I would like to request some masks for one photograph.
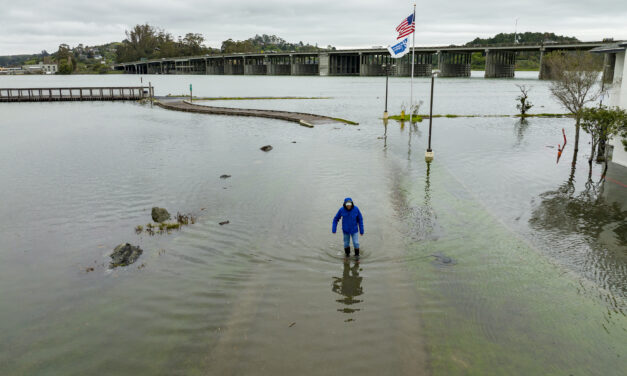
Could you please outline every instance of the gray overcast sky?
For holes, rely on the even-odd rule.
[[[411,13],[413,2],[398,0],[377,1],[361,0],[293,0],[287,1],[261,0],[111,0],[89,1],[65,0],[0,0],[0,55],[57,51],[59,43],[92,45],[124,40],[124,31],[139,23],[146,23],[163,28],[176,37],[192,31],[203,34],[208,46],[219,47],[222,41],[229,38],[240,40],[259,34],[275,34],[290,42],[304,41],[325,46],[330,44],[340,48],[355,47],[385,46],[395,41],[394,29],[400,21]],[[501,0],[449,0],[418,3],[416,45],[464,44],[478,36],[485,37],[501,32],[513,32],[515,20],[518,16],[518,31],[553,32],[586,40],[599,40],[603,38],[627,39],[627,0],[531,0],[512,2]]]

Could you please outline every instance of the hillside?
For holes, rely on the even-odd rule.
[[[510,44],[514,43],[514,38],[516,37],[517,42],[523,44],[535,43],[574,42],[580,42],[577,38],[573,37],[563,36],[552,33],[544,32],[546,33],[534,32],[525,32],[523,33],[500,33],[490,38],[476,38],[464,45],[469,46],[502,44]]]

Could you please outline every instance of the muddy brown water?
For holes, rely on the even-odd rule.
[[[427,135],[427,122],[412,126],[380,121],[384,80],[376,78],[149,76],[159,95],[179,94],[193,81],[196,94],[204,96],[329,96],[328,100],[223,101],[214,105],[316,113],[358,121],[361,125],[317,125],[313,130],[279,120],[239,118],[176,112],[134,103],[45,103],[0,105],[0,328],[0,375],[64,374],[201,375],[353,374],[374,375],[558,374],[619,375],[627,364],[625,297],[627,276],[624,189],[613,183],[587,185],[586,137],[582,137],[580,162],[571,176],[569,148],[556,166],[553,145],[561,141],[561,128],[572,140],[573,128],[570,119],[531,119],[526,125],[513,118],[434,119],[435,161],[427,166],[423,159]],[[518,80],[437,80],[435,112],[443,113],[514,113],[517,82],[531,83],[539,112],[560,112],[543,83],[523,74]],[[330,234],[331,219],[346,196],[351,196],[366,218],[361,260],[344,261],[340,236]],[[153,205],[198,216],[197,222],[169,235],[135,234],[134,227],[148,223]],[[0,77],[0,86],[78,84],[131,84],[139,77]],[[111,271],[107,267],[111,250],[123,241],[142,246],[144,252],[136,264]],[[406,80],[391,79],[390,110],[399,108],[409,90]],[[428,93],[428,80],[417,79],[415,91],[421,99]],[[274,150],[264,154],[258,147],[270,144]],[[595,165],[595,183],[601,169]]]

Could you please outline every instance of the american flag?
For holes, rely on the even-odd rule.
[[[399,34],[397,38],[398,39],[405,37],[413,33],[415,29],[414,14],[411,14],[411,15],[403,20],[396,29],[396,30]]]

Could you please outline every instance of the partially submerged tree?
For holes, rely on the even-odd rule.
[[[581,112],[581,128],[591,136],[591,153],[588,162],[591,167],[597,146],[601,140],[611,140],[614,136],[623,132],[627,127],[627,111],[617,108],[609,108],[601,105],[601,107],[585,108]]]
[[[545,59],[546,64],[550,71],[553,79],[550,85],[550,90],[553,96],[559,101],[561,105],[575,117],[575,125],[576,129],[574,145],[574,149],[573,164],[575,165],[578,151],[579,132],[582,115],[582,111],[587,103],[595,101],[600,93],[600,88],[597,84],[599,80],[599,73],[601,69],[599,58],[587,52],[581,51],[570,53],[565,53],[557,51],[548,55]]]
[[[516,85],[519,89],[521,93],[516,99],[519,102],[516,107],[520,111],[521,117],[522,118],[526,117],[526,112],[533,107],[533,105],[528,99],[528,92],[531,90],[525,85]]]

